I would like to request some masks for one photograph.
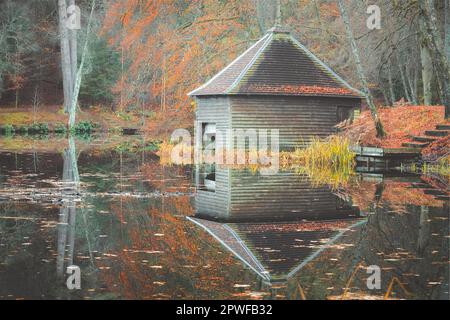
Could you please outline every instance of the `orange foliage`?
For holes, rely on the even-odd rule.
[[[379,199],[376,198],[377,183],[363,181],[358,184],[353,184],[347,187],[346,188],[346,192],[351,196],[352,200],[361,210],[366,211],[370,209],[375,203],[383,204],[388,204],[392,208],[398,212],[407,212],[406,206],[411,205],[422,206],[439,207],[443,206],[444,201],[436,199],[433,195],[425,194],[424,190],[412,187],[412,183],[392,180],[385,180],[383,183],[383,188]]]
[[[257,26],[256,20],[249,24],[245,19],[254,19],[255,15],[253,3],[234,0],[222,2],[212,0],[181,2],[157,0],[127,0],[125,1],[113,1],[108,5],[103,28],[103,32],[109,39],[110,44],[116,48],[124,60],[124,73],[114,90],[120,96],[122,107],[142,107],[142,104],[156,112],[156,116],[149,124],[148,130],[157,131],[163,135],[174,127],[191,126],[193,111],[186,94],[202,83],[221,69],[233,58],[251,43],[241,39],[254,39],[258,36],[248,32],[248,25]]]
[[[195,225],[188,222],[181,214],[191,215],[193,211],[190,198],[186,196],[162,198],[158,206],[154,205],[146,212],[138,208],[133,208],[133,199],[125,205],[126,211],[114,205],[113,211],[120,217],[124,217],[125,222],[121,231],[122,238],[127,239],[121,246],[107,254],[109,259],[103,259],[98,261],[101,272],[100,277],[110,291],[125,299],[156,299],[223,298],[228,296],[235,291],[232,273],[241,270],[232,255],[222,251],[219,245],[212,242],[210,236],[206,233],[197,229]]]
[[[429,130],[433,130],[436,126],[444,121],[444,106],[400,106],[389,108],[380,108],[378,112],[384,127],[387,134],[387,138],[381,139],[377,138],[374,123],[369,111],[364,111],[354,123],[346,127],[344,135],[348,137],[353,141],[362,145],[367,146],[390,148],[400,148],[403,143],[411,141],[411,136],[416,136],[423,135],[424,131]]]
[[[450,136],[448,136],[431,143],[430,145],[423,149],[422,153],[428,161],[429,160],[435,160],[445,156],[450,157]]]

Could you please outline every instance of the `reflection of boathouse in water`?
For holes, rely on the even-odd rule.
[[[262,175],[246,170],[239,170],[218,167],[214,173],[216,178],[215,184],[202,182],[212,173],[197,173],[197,192],[195,200],[196,216],[188,219],[209,233],[247,266],[267,282],[285,281],[296,273],[342,235],[351,226],[359,222],[360,213],[358,209],[331,192],[328,187],[313,187],[308,177],[289,172],[280,172],[274,175]]]
[[[350,205],[335,194],[326,186],[318,187],[312,186],[309,178],[305,175],[299,175],[292,172],[283,171],[269,175],[263,175],[246,170],[239,170],[217,166],[205,166],[208,170],[198,170],[196,176],[197,191],[195,205],[197,217],[230,222],[256,221],[255,219],[263,221],[287,221],[305,219],[330,219],[355,217],[359,215],[359,209]]]

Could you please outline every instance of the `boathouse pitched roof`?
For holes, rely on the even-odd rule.
[[[206,231],[263,279],[269,283],[286,281],[293,276],[306,265],[351,229],[366,222],[366,220],[354,220],[350,219],[334,221],[269,223],[221,223],[192,217],[188,217],[189,220]]]
[[[189,96],[230,95],[274,95],[313,96],[333,96],[362,98],[364,93],[354,88],[338,75],[329,67],[313,54],[287,31],[279,27],[275,27],[235,60],[206,83],[197,89],[189,93]]]

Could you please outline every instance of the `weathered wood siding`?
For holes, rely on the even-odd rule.
[[[279,220],[314,219],[324,219],[345,218],[350,215],[354,215],[358,210],[345,203],[334,194],[326,187],[314,187],[309,177],[305,175],[299,175],[293,172],[288,171],[280,172],[274,175],[266,175],[254,174],[247,170],[243,171],[233,170],[230,173],[231,188],[230,207],[229,219],[235,221],[244,221],[257,219],[263,221]]]
[[[197,181],[197,192],[195,198],[195,203],[196,215],[200,217],[213,218],[219,217],[222,219],[227,219],[229,211],[230,187],[230,176],[229,178],[230,170],[216,170],[216,192],[202,190],[198,188],[199,186]]]
[[[327,219],[353,217],[360,212],[356,209],[343,202],[326,187],[313,187],[308,177],[289,172],[279,172],[278,174],[262,176],[246,170],[239,170],[227,168],[217,168],[216,173],[216,192],[199,191],[195,199],[197,216],[225,221],[285,221],[301,219]]]
[[[260,96],[230,96],[231,112],[231,124],[233,129],[279,129],[280,135],[280,150],[292,149],[298,146],[303,146],[309,143],[313,137],[318,137],[323,138],[336,132],[334,126],[338,123],[337,118],[337,106],[347,106],[356,108],[360,107],[360,99],[346,98],[316,97]]]
[[[196,142],[197,146],[199,145],[202,138],[201,133],[203,123],[212,123],[216,124],[216,129],[225,132],[229,128],[231,115],[230,110],[230,106],[228,97],[202,97],[197,99],[195,130]],[[229,182],[228,171],[216,170],[216,192],[206,191],[197,189],[197,192],[195,204],[197,214],[207,217],[221,215],[228,212],[229,198]]]
[[[216,130],[221,132],[226,133],[226,130],[230,128],[231,115],[230,108],[230,102],[227,96],[221,97],[201,97],[196,99],[197,106],[196,109],[196,119],[195,123],[196,139],[200,139],[202,138],[201,134],[197,134],[197,132],[201,132],[202,128],[202,123],[211,123],[216,124]],[[223,139],[225,139],[225,135],[222,135]],[[225,141],[220,141],[223,143]],[[197,140],[197,144],[199,141]]]

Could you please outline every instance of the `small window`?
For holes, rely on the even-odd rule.
[[[215,166],[216,165],[202,165],[199,169],[199,171],[198,176],[199,180],[198,186],[199,190],[207,191],[211,192],[215,192],[216,188]]]
[[[346,121],[350,121],[348,122],[352,123],[354,119],[354,109],[353,107],[343,106],[338,106],[337,109],[337,122],[340,123]]]
[[[202,126],[202,134],[203,146],[205,149],[208,148],[214,150],[215,150],[216,130],[216,124],[214,123],[203,123]]]

